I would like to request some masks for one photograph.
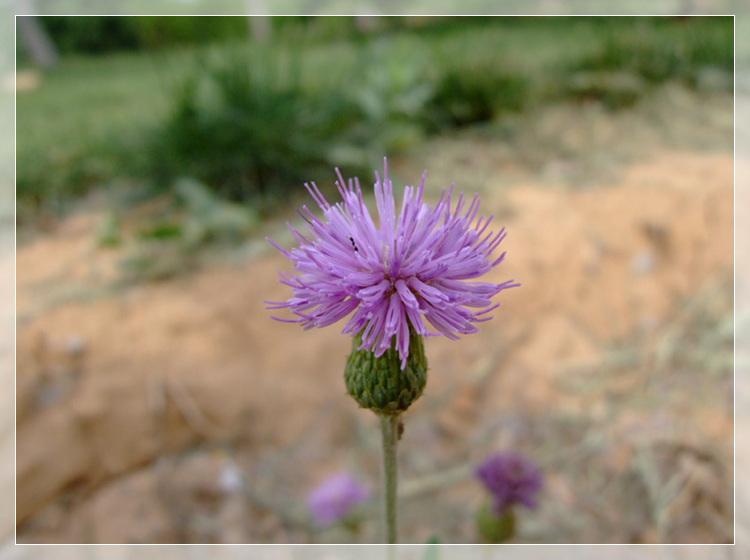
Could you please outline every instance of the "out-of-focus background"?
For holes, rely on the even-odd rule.
[[[293,207],[311,202],[301,184],[311,179],[333,197],[334,165],[368,185],[386,153],[395,186],[416,183],[427,168],[427,199],[434,201],[444,187],[482,195],[482,209],[508,230],[506,262],[491,274],[494,280],[516,279],[523,287],[502,293],[496,318],[458,343],[436,338],[427,341],[430,375],[426,392],[405,416],[406,429],[400,446],[401,538],[405,542],[477,543],[473,514],[484,497],[470,470],[489,452],[519,450],[540,465],[545,480],[538,510],[520,513],[518,543],[727,543],[735,540],[733,487],[733,256],[734,22],[732,17],[547,18],[347,17],[336,18],[38,17],[17,19],[17,370],[17,540],[24,543],[365,543],[380,539],[376,500],[364,508],[358,529],[317,527],[304,507],[307,492],[327,476],[345,468],[379,492],[379,438],[374,416],[346,396],[341,372],[350,344],[335,327],[307,332],[270,320],[262,301],[288,297],[275,272],[291,267],[264,239],[292,246],[285,222],[299,223]]]

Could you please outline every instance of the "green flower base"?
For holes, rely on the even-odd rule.
[[[403,412],[422,395],[427,379],[427,364],[422,337],[412,332],[410,337],[409,354],[405,369],[401,371],[401,359],[394,345],[381,356],[376,358],[373,352],[366,350],[358,350],[362,340],[358,335],[353,338],[352,352],[347,361],[344,375],[347,391],[358,403],[361,407],[370,409],[377,413],[387,415],[397,415]]]
[[[498,544],[507,542],[514,536],[516,528],[516,520],[512,508],[507,508],[506,511],[499,515],[495,513],[494,508],[486,501],[478,511],[476,517],[477,530],[483,542],[490,544]]]

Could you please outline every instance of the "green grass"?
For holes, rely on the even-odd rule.
[[[83,194],[93,186],[112,179],[127,171],[143,130],[164,118],[168,105],[164,86],[171,74],[185,67],[187,53],[177,52],[159,56],[139,55],[114,55],[103,58],[67,58],[56,68],[43,74],[40,87],[33,91],[17,93],[17,190],[20,204],[35,207],[51,204],[55,210],[69,197]]]
[[[335,138],[320,138],[334,145],[329,151],[334,162],[358,161],[409,147],[432,131],[500,117],[506,112],[528,110],[541,103],[593,97],[616,108],[631,102],[666,80],[678,79],[693,87],[700,82],[700,72],[709,66],[731,74],[733,61],[733,18],[518,18],[442,19],[422,28],[409,28],[389,22],[381,33],[354,38],[350,30],[327,40],[318,21],[310,40],[296,33],[281,33],[279,43],[252,46],[241,44],[111,55],[104,57],[65,57],[57,68],[44,73],[39,88],[17,94],[17,191],[21,216],[41,210],[62,211],[68,201],[117,180],[148,184],[157,191],[169,188],[153,170],[158,151],[151,149],[174,109],[174,89],[196,70],[196,60],[223,60],[240,51],[247,58],[252,78],[266,93],[296,91],[312,100],[329,98],[355,105],[352,122],[335,126],[344,131]],[[260,120],[265,128],[274,126],[273,119]],[[634,79],[622,81],[623,72]],[[202,110],[211,109],[210,99]]]
[[[99,138],[112,132],[148,123],[163,117],[167,102],[164,92],[164,85],[170,74],[185,66],[186,53],[171,53],[167,55],[122,54],[105,57],[75,57],[64,59],[59,67],[45,73],[39,90],[18,93],[17,106],[19,119],[18,140],[19,152],[40,148],[58,147],[77,138]]]
[[[709,65],[731,72],[733,68],[733,32],[730,18],[714,18],[703,21],[695,19],[673,20],[664,19],[636,21],[631,25],[609,29],[604,37],[603,47],[573,65],[576,69],[601,71],[629,71],[652,83],[661,83],[669,79],[682,79],[690,82],[696,80],[696,73]]]

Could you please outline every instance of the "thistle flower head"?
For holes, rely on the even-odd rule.
[[[452,339],[478,330],[475,324],[492,318],[486,315],[499,306],[490,299],[502,290],[520,285],[510,280],[499,284],[471,281],[485,274],[502,261],[505,253],[493,259],[493,253],[505,236],[504,228],[495,233],[487,229],[493,217],[477,217],[480,199],[476,194],[469,203],[461,193],[453,210],[451,203],[453,186],[445,190],[434,207],[422,202],[425,173],[418,187],[405,186],[400,212],[397,213],[392,183],[388,178],[386,161],[382,180],[376,171],[374,189],[378,218],[377,225],[365,204],[358,179],[345,182],[338,171],[338,188],[343,200],[335,205],[329,203],[314,184],[306,186],[323,213],[322,221],[305,206],[298,212],[307,223],[307,236],[289,226],[300,246],[288,251],[274,244],[294,265],[297,276],[282,275],[282,282],[292,288],[293,296],[285,302],[267,302],[270,309],[289,308],[296,318],[284,320],[301,324],[305,329],[327,326],[349,317],[342,330],[343,334],[362,336],[360,350],[369,350],[379,357],[394,345],[399,354],[402,370],[406,366],[410,336],[442,335]]]
[[[542,479],[540,471],[533,462],[521,454],[510,452],[494,454],[486,458],[476,469],[475,474],[492,496],[496,514],[501,515],[505,513],[508,507],[518,503],[530,508],[536,507],[536,496],[542,486]]]
[[[347,472],[341,472],[327,479],[311,491],[308,497],[308,507],[316,521],[324,526],[344,519],[355,506],[365,501],[368,497],[368,490]]]

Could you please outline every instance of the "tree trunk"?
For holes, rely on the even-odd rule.
[[[267,43],[271,40],[272,32],[270,16],[267,13],[267,9],[264,0],[245,0],[249,22],[251,38],[254,42],[261,43]]]
[[[21,39],[24,46],[36,64],[43,67],[51,67],[56,65],[59,58],[53,43],[34,15],[21,15],[24,14],[33,14],[34,10],[30,0],[16,0],[17,26],[17,32]]]

